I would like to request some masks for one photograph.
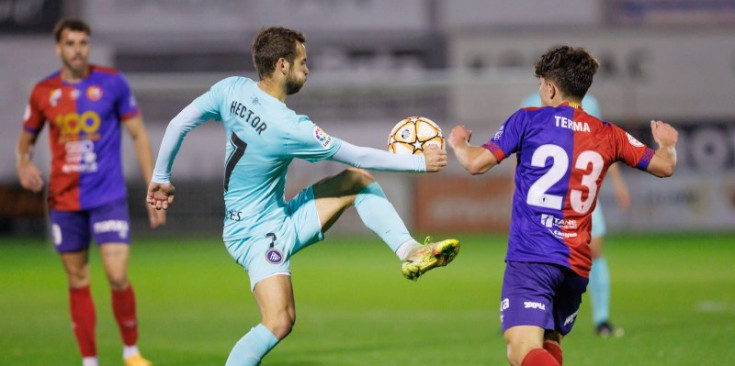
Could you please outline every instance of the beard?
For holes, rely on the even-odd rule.
[[[291,75],[290,74],[286,81],[285,89],[287,95],[292,95],[296,93],[302,88],[306,81],[306,79],[302,80],[297,79]]]
[[[75,75],[83,75],[86,71],[88,65],[85,59],[83,62],[78,62],[74,63],[72,62],[77,60],[70,59],[68,60],[63,60],[64,65]]]

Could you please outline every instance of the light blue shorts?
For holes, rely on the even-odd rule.
[[[312,185],[299,192],[292,200],[287,203],[286,213],[281,223],[268,222],[268,225],[274,227],[274,231],[259,235],[255,235],[240,239],[226,241],[225,246],[230,254],[249,274],[252,291],[258,282],[268,277],[279,274],[290,275],[290,259],[295,253],[304,248],[323,239],[323,235],[317,210]]]
[[[592,213],[592,217],[591,219],[592,223],[591,234],[592,237],[598,237],[606,235],[606,225],[604,216],[602,206],[599,201],[598,201],[596,206]]]

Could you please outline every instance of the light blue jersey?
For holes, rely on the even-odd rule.
[[[293,158],[301,158],[313,162],[329,158],[339,149],[341,141],[328,135],[305,116],[297,114],[282,102],[260,89],[255,81],[242,77],[231,77],[218,82],[192,103],[207,117],[222,122],[227,136],[224,185],[225,212],[223,240],[232,240],[277,230],[285,215],[286,201],[284,195],[287,169]]]
[[[340,148],[341,140],[328,135],[303,115],[298,115],[279,100],[261,90],[255,81],[242,77],[231,77],[218,82],[191,104],[195,109],[197,124],[210,119],[221,121],[227,134],[224,185],[225,212],[223,235],[225,241],[263,234],[276,231],[286,215],[286,201],[284,195],[287,169],[293,158],[301,158],[313,162],[329,158]]]

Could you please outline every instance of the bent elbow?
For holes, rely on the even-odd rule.
[[[667,164],[660,169],[656,175],[660,178],[664,178],[671,177],[674,173],[676,168],[676,164]]]

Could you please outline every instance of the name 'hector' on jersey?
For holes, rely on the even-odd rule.
[[[233,114],[245,119],[245,122],[249,123],[255,130],[259,135],[267,129],[267,125],[259,116],[254,114],[252,110],[248,108],[243,104],[237,101],[233,100],[230,107],[230,112]]]
[[[555,119],[556,127],[565,128],[575,131],[587,132],[591,132],[590,128],[587,122],[577,122],[562,116],[554,115]]]

